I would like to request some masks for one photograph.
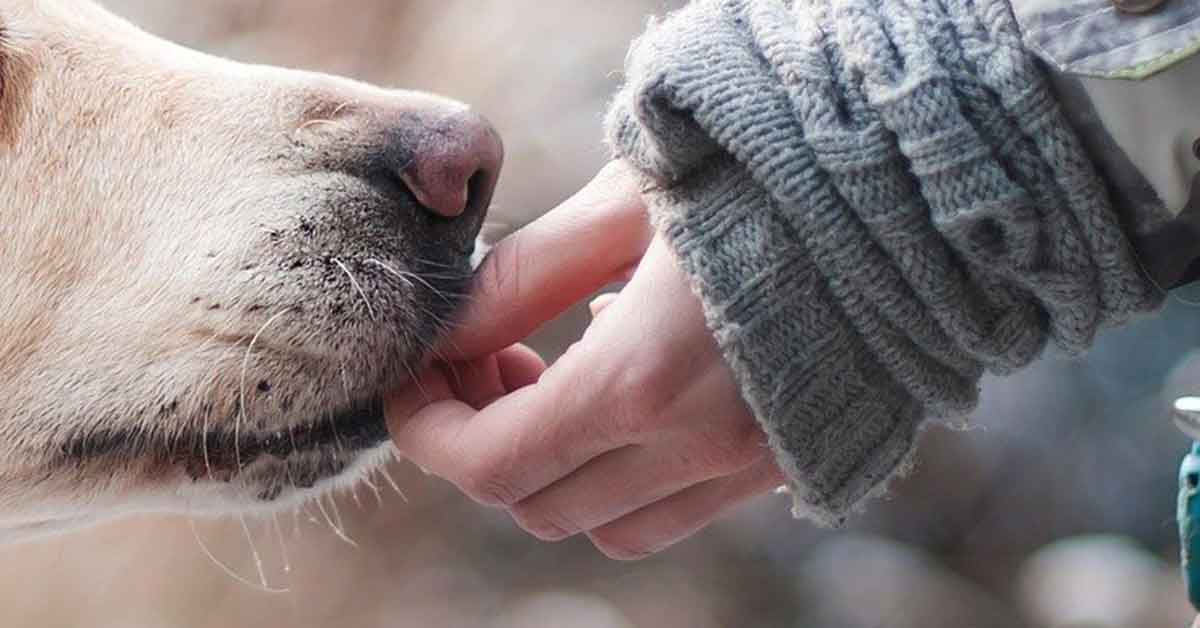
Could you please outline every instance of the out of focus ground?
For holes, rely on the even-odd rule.
[[[392,472],[408,501],[386,487],[380,504],[369,489],[299,516],[258,523],[189,521],[185,518],[126,521],[58,539],[0,551],[0,626],[119,628],[202,627],[594,627],[995,628],[1080,627],[1177,628],[1190,620],[1175,570],[1174,472],[1187,443],[1165,421],[1170,397],[1200,388],[1200,308],[1175,303],[1160,317],[1110,335],[1084,360],[1048,359],[1016,378],[988,382],[983,406],[966,432],[933,431],[925,438],[916,472],[843,532],[822,531],[788,518],[786,498],[764,496],[691,541],[641,564],[617,564],[603,559],[584,541],[542,546],[522,534],[502,515],[473,506],[440,482],[400,464]],[[605,160],[599,125],[606,100],[619,82],[624,50],[647,16],[670,5],[651,1],[427,0],[197,0],[187,3],[152,0],[110,0],[109,5],[150,30],[189,45],[239,59],[335,72],[394,86],[432,90],[471,102],[493,120],[506,137],[509,155],[493,218],[513,226],[526,222],[578,188]],[[553,356],[587,319],[576,312],[542,333],[537,344]],[[252,543],[272,593],[237,581],[261,582]],[[342,522],[349,544],[332,531],[326,517]]]

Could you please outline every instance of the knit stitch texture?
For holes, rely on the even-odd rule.
[[[710,326],[791,483],[796,513],[833,526],[907,464],[925,419],[960,420],[975,408],[982,373],[1010,373],[1037,358],[1050,339],[1072,355],[1088,348],[1099,330],[1159,307],[1163,296],[1141,273],[1099,178],[1022,41],[1008,3],[1000,0],[698,0],[650,27],[629,52],[626,84],[616,99],[607,122],[613,152],[639,170],[656,226],[674,249],[704,303]]]

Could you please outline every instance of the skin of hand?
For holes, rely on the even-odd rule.
[[[445,478],[481,504],[505,508],[525,531],[550,542],[585,533],[600,551],[617,560],[644,558],[692,535],[728,509],[785,481],[705,322],[702,307],[667,244],[655,237],[634,179],[625,166],[615,162],[565,204],[498,244],[481,269],[475,296],[460,327],[443,348],[452,361],[429,368],[415,385],[393,394],[388,401],[389,428],[399,452],[432,474]],[[622,292],[592,301],[593,321],[582,338],[550,368],[519,342],[541,324],[604,286],[628,278]]]

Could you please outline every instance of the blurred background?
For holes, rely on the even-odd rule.
[[[727,627],[854,628],[1178,628],[1191,621],[1176,568],[1178,547],[1173,519],[1176,468],[1188,445],[1166,420],[1172,397],[1200,389],[1200,310],[1183,295],[1163,315],[1108,335],[1084,360],[1049,357],[1017,377],[986,382],[983,405],[966,430],[931,429],[924,438],[916,471],[843,531],[823,531],[789,518],[787,497],[765,496],[669,552],[637,564],[610,563],[582,540],[543,546],[521,533],[504,515],[472,505],[442,482],[399,463],[390,471],[401,492],[382,485],[380,498],[369,486],[318,509],[265,521],[194,521],[182,517],[123,521],[64,537],[0,550],[0,626],[119,628],[200,627],[469,627],[692,628]],[[679,4],[657,0],[560,1],[528,0],[108,0],[108,6],[149,30],[181,43],[237,59],[332,72],[393,86],[434,91],[472,103],[503,131],[509,154],[492,219],[513,229],[535,217],[582,185],[605,161],[600,122],[607,100],[618,85],[625,49],[650,16]],[[540,332],[535,345],[551,359],[587,324],[585,312],[573,312]]]

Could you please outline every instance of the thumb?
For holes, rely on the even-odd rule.
[[[618,277],[641,259],[653,236],[634,174],[626,165],[615,161],[604,168],[587,186],[549,213],[501,241],[485,259],[477,275],[472,298],[454,332],[441,346],[443,353],[451,360],[465,360],[493,353],[521,341],[541,325]]]

